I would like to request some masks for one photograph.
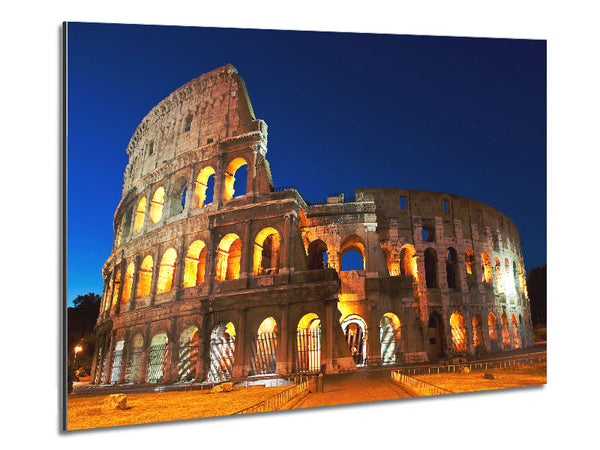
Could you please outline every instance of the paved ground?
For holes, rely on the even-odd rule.
[[[293,409],[309,407],[343,404],[392,399],[405,398],[410,397],[411,395],[390,381],[390,370],[369,371],[371,372],[362,371],[352,374],[330,375],[324,375],[324,385],[323,392],[311,393],[294,406]]]

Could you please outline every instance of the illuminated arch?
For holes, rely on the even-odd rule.
[[[214,327],[211,334],[210,351],[210,363],[207,380],[215,382],[225,381],[231,378],[233,369],[236,333],[235,327],[232,322],[222,322]]]
[[[412,275],[415,282],[418,280],[418,273],[416,252],[413,246],[409,244],[407,244],[402,247],[400,254],[400,271],[401,275]]]
[[[150,219],[152,223],[156,223],[162,218],[165,196],[165,191],[164,187],[159,187],[155,192],[151,201],[150,212]]]
[[[320,370],[321,362],[321,322],[318,316],[313,313],[308,313],[303,316],[298,323],[296,348],[297,350],[296,367],[298,372],[316,372]]]
[[[467,350],[467,336],[466,323],[464,318],[460,312],[454,312],[451,316],[450,322],[452,338],[452,345],[454,353],[465,353]]]
[[[119,381],[121,369],[123,353],[125,342],[124,344],[124,339],[119,339],[116,343],[113,350],[113,354],[112,369],[110,381],[112,383],[118,383]]]
[[[144,259],[141,266],[140,266],[138,278],[137,292],[136,297],[141,298],[149,295],[151,286],[153,266],[153,259],[151,255],[147,255]]]
[[[439,288],[437,264],[437,255],[435,251],[431,248],[427,248],[424,253],[425,272],[426,284],[427,288]]]
[[[396,351],[399,350],[401,341],[401,323],[398,317],[392,313],[385,313],[380,322],[380,332],[381,356],[382,364],[392,364],[396,362]]]
[[[116,305],[118,298],[119,291],[121,279],[121,271],[119,268],[116,273],[112,296],[112,300],[111,305],[114,306]]]
[[[143,226],[145,217],[146,203],[146,197],[142,197],[139,202],[136,211],[135,216],[134,231],[134,235],[140,232]]]
[[[175,270],[177,253],[173,248],[169,248],[169,249],[165,251],[161,260],[159,268],[159,272],[157,284],[157,293],[162,293],[170,291],[173,285],[173,278]]]
[[[344,271],[345,267],[344,261],[344,257],[348,252],[353,251],[357,253],[361,256],[362,260],[362,268],[357,270],[365,270],[366,264],[366,257],[365,246],[363,240],[357,235],[353,234],[346,237],[342,243],[340,247],[340,271]]]
[[[497,324],[497,320],[495,315],[491,312],[490,312],[488,316],[488,330],[490,341],[495,344],[497,344],[498,335]]]
[[[508,327],[508,319],[506,313],[503,313],[501,317],[501,326],[502,340],[502,344],[505,349],[510,347],[510,337]]]
[[[113,294],[112,290],[113,288],[113,280],[112,271],[108,276],[108,285],[104,301],[104,311],[106,311],[110,308],[111,304],[111,297]]]
[[[216,278],[217,281],[229,280],[234,279],[238,279],[240,274],[241,242],[240,238],[235,233],[229,233],[222,238],[219,244],[217,251]]]
[[[317,270],[326,268],[328,265],[327,249],[327,245],[320,239],[315,239],[308,247],[308,266],[309,270]]]
[[[499,258],[495,257],[494,259],[495,267],[496,283],[498,292],[504,292],[503,276],[501,263]]]
[[[135,265],[132,261],[128,266],[125,273],[121,302],[125,303],[130,300],[131,296],[131,291],[133,283],[134,273],[135,269]]]
[[[279,265],[280,239],[280,236],[277,230],[271,227],[268,227],[263,229],[257,234],[254,245],[253,266],[253,275],[259,275],[273,273],[277,273]]]
[[[196,240],[189,247],[185,258],[184,279],[184,287],[191,287],[199,285],[204,282],[206,259],[206,244],[201,240]]]
[[[182,382],[195,380],[197,376],[197,368],[199,353],[200,336],[198,327],[191,325],[182,331],[179,341],[178,360],[178,380]]]
[[[475,257],[474,253],[472,249],[467,249],[465,252],[465,267],[467,284],[470,286],[476,285],[475,261]]]
[[[207,189],[212,176],[212,181],[214,184],[214,177],[215,171],[212,167],[208,166],[202,169],[198,175],[195,185],[194,207],[198,208],[208,204],[212,203],[213,198],[207,200]],[[213,193],[214,196],[214,190]]]
[[[235,190],[234,186],[236,173],[242,166],[247,165],[247,161],[243,158],[237,157],[230,162],[227,168],[225,175],[224,200],[228,201],[233,198],[235,194]]]
[[[514,348],[517,349],[521,348],[521,340],[520,335],[519,324],[515,315],[516,314],[512,314],[511,323],[512,327],[513,337]]]
[[[159,383],[164,381],[164,376],[169,363],[168,340],[167,333],[163,332],[155,335],[152,338],[149,350],[147,375],[146,380],[149,383]]]
[[[259,326],[257,334],[252,342],[251,348],[250,369],[250,375],[265,374],[269,374],[276,373],[277,332],[277,325],[276,320],[272,317],[267,317]]]
[[[132,337],[127,353],[128,355],[124,379],[125,383],[135,383],[139,381],[144,341],[142,334],[139,332]]]
[[[482,263],[481,261],[482,279],[482,283],[486,283],[489,284],[492,282],[491,263],[490,258],[487,252],[482,252],[481,255]]]
[[[117,228],[116,245],[116,247],[119,247],[121,242],[123,232],[124,216],[123,216],[119,222],[119,224]]]
[[[478,314],[474,314],[472,319],[473,333],[473,343],[475,350],[479,350],[483,349],[484,345],[483,335],[482,322],[481,318]]]
[[[354,361],[356,365],[362,365],[366,364],[367,344],[367,329],[366,324],[363,318],[356,314],[351,314],[341,321],[341,325],[345,335],[348,347],[352,355]]]

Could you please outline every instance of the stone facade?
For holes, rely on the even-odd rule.
[[[388,188],[356,189],[354,199],[335,194],[319,204],[308,204],[295,188],[274,189],[267,158],[267,125],[255,117],[244,83],[234,67],[229,64],[190,81],[154,107],[137,128],[127,148],[129,163],[125,171],[122,199],[114,216],[115,237],[111,254],[103,267],[104,289],[96,330],[98,348],[92,375],[95,383],[159,383],[219,381],[257,376],[318,372],[333,373],[374,366],[436,360],[532,346],[530,314],[518,230],[506,215],[480,202],[444,193]],[[361,255],[364,270],[342,271],[342,259],[351,250]]]

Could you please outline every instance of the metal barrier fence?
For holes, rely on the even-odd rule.
[[[430,384],[411,377],[402,373],[398,372],[392,372],[391,375],[393,380],[398,383],[409,388],[414,391],[420,396],[441,395],[445,394],[449,394],[453,392],[451,392]]]
[[[246,414],[260,412],[276,411],[288,402],[305,391],[308,391],[308,379],[307,381],[302,382],[280,392],[258,403],[233,414]]]

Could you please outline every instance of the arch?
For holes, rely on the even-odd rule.
[[[163,253],[159,269],[159,273],[157,285],[157,292],[158,294],[170,291],[173,285],[173,278],[176,266],[176,260],[177,254],[174,248],[170,248]]]
[[[211,333],[210,350],[210,360],[209,371],[207,377],[207,381],[217,382],[229,380],[231,378],[233,369],[236,333],[235,327],[232,322],[221,322],[214,327]]]
[[[519,324],[515,315],[516,314],[512,314],[511,323],[512,327],[513,337],[514,348],[517,349],[521,348],[521,344],[520,333]]]
[[[458,262],[457,253],[455,249],[451,247],[446,250],[446,275],[448,288],[453,289],[460,289],[460,280],[458,270]]]
[[[113,360],[112,367],[110,383],[118,383],[120,375],[121,369],[122,359],[124,347],[124,340],[120,338],[115,344],[113,352]]]
[[[482,320],[480,315],[476,314],[472,318],[473,334],[473,344],[476,351],[482,350],[484,346],[483,334],[482,325]]]
[[[427,288],[439,288],[437,273],[437,255],[435,251],[431,248],[427,248],[424,253],[425,271],[426,284]]]
[[[149,295],[151,286],[153,266],[153,259],[151,255],[147,255],[144,259],[141,266],[139,270],[137,290],[136,297],[141,298]]]
[[[116,242],[115,247],[119,247],[121,242],[123,231],[124,216],[122,216],[118,226],[117,225]]]
[[[153,223],[157,223],[161,219],[163,215],[163,211],[165,196],[165,189],[161,185],[155,192],[152,198],[150,208],[150,219]]]
[[[264,228],[257,234],[254,245],[253,266],[253,273],[255,276],[259,275],[277,273],[279,265],[280,245],[280,236],[277,230],[271,227]]]
[[[198,327],[194,325],[190,325],[181,332],[179,341],[178,358],[178,380],[182,382],[195,380],[197,377],[197,369],[199,354],[199,350],[200,336]]]
[[[466,323],[464,318],[462,314],[458,312],[454,312],[451,316],[450,322],[452,338],[452,347],[454,353],[465,353],[467,350],[467,336]]]
[[[503,313],[501,317],[501,326],[502,340],[502,344],[505,349],[510,347],[510,337],[508,327],[508,319],[506,313]]]
[[[436,360],[440,358],[444,355],[444,322],[438,313],[432,313],[429,315],[428,324],[429,352],[430,360]]]
[[[272,317],[268,317],[261,323],[251,344],[250,367],[249,375],[268,374],[276,373],[277,334],[277,321]]]
[[[499,292],[504,292],[503,287],[503,278],[502,267],[500,261],[501,260],[497,257],[494,258],[495,267],[496,283],[498,291]]]
[[[467,285],[472,286],[476,285],[475,261],[475,257],[474,253],[472,249],[467,249],[465,252],[465,266]]]
[[[297,351],[296,364],[296,368],[298,372],[316,372],[320,370],[321,362],[321,322],[319,317],[314,313],[307,313],[299,320],[297,330],[297,343],[296,347]]]
[[[127,267],[124,279],[122,295],[121,302],[125,303],[129,301],[131,297],[131,293],[133,282],[135,267],[135,265],[132,261]]]
[[[416,252],[413,246],[409,244],[407,244],[402,247],[400,254],[400,275],[412,275],[414,280],[414,281],[418,281],[418,273]]]
[[[118,269],[115,276],[115,280],[113,289],[111,306],[113,307],[116,305],[118,298],[119,291],[121,279],[121,271],[122,270]]]
[[[401,323],[398,317],[392,313],[385,313],[380,322],[380,332],[381,354],[381,358],[382,364],[394,364],[396,361],[396,352],[401,348]]]
[[[169,360],[168,343],[168,337],[166,332],[162,332],[154,335],[151,341],[148,359],[148,367],[146,381],[149,383],[161,383],[164,379],[165,373],[167,369]]]
[[[497,346],[498,334],[497,325],[497,321],[496,316],[491,311],[488,316],[488,332],[490,340],[494,346]]]
[[[104,301],[104,311],[110,310],[109,309],[111,305],[111,296],[113,292],[113,279],[112,272],[110,272],[108,276],[108,285]]]
[[[491,263],[490,258],[487,252],[482,252],[481,255],[482,263],[481,261],[482,279],[482,283],[484,283],[491,284],[492,280],[491,267]]]
[[[135,215],[134,230],[134,235],[140,232],[143,226],[145,217],[146,203],[146,197],[142,197],[139,202],[136,211]]]
[[[328,258],[327,253],[328,249],[326,244],[320,239],[315,239],[308,247],[308,266],[309,270],[319,270],[328,267]]]
[[[366,364],[367,344],[367,331],[366,324],[363,318],[356,314],[352,314],[343,319],[341,325],[345,335],[347,344],[356,365],[361,366]]]
[[[422,223],[421,236],[423,242],[436,242],[435,223],[431,220],[424,220]]]
[[[124,380],[127,383],[135,383],[139,381],[140,372],[143,349],[144,341],[142,334],[138,332],[131,338],[127,354],[127,361]]]
[[[216,278],[217,281],[230,280],[239,278],[240,272],[241,246],[241,240],[235,233],[229,233],[222,238],[219,244],[217,251]]]
[[[169,186],[169,217],[173,217],[182,213],[185,207],[186,196],[187,190],[187,181],[184,176],[180,176]]]
[[[189,247],[185,258],[184,275],[184,287],[191,287],[201,285],[204,281],[206,262],[206,244],[201,240],[195,240]]]
[[[194,203],[194,207],[198,208],[212,203],[214,199],[214,193],[215,171],[212,167],[208,166],[202,169],[198,175],[195,184]]]
[[[340,271],[355,270],[365,270],[366,264],[366,255],[364,242],[358,235],[354,234],[346,237],[340,247]],[[349,252],[356,252],[350,254],[346,257]],[[361,262],[358,257],[360,255]]]
[[[227,201],[231,200],[235,196],[235,183],[237,171],[243,166],[246,165],[247,167],[247,161],[243,158],[237,157],[230,162],[226,170],[225,177],[224,196],[224,200]],[[246,194],[246,191],[237,195],[238,196],[242,196]],[[247,191],[247,185],[246,188]]]

